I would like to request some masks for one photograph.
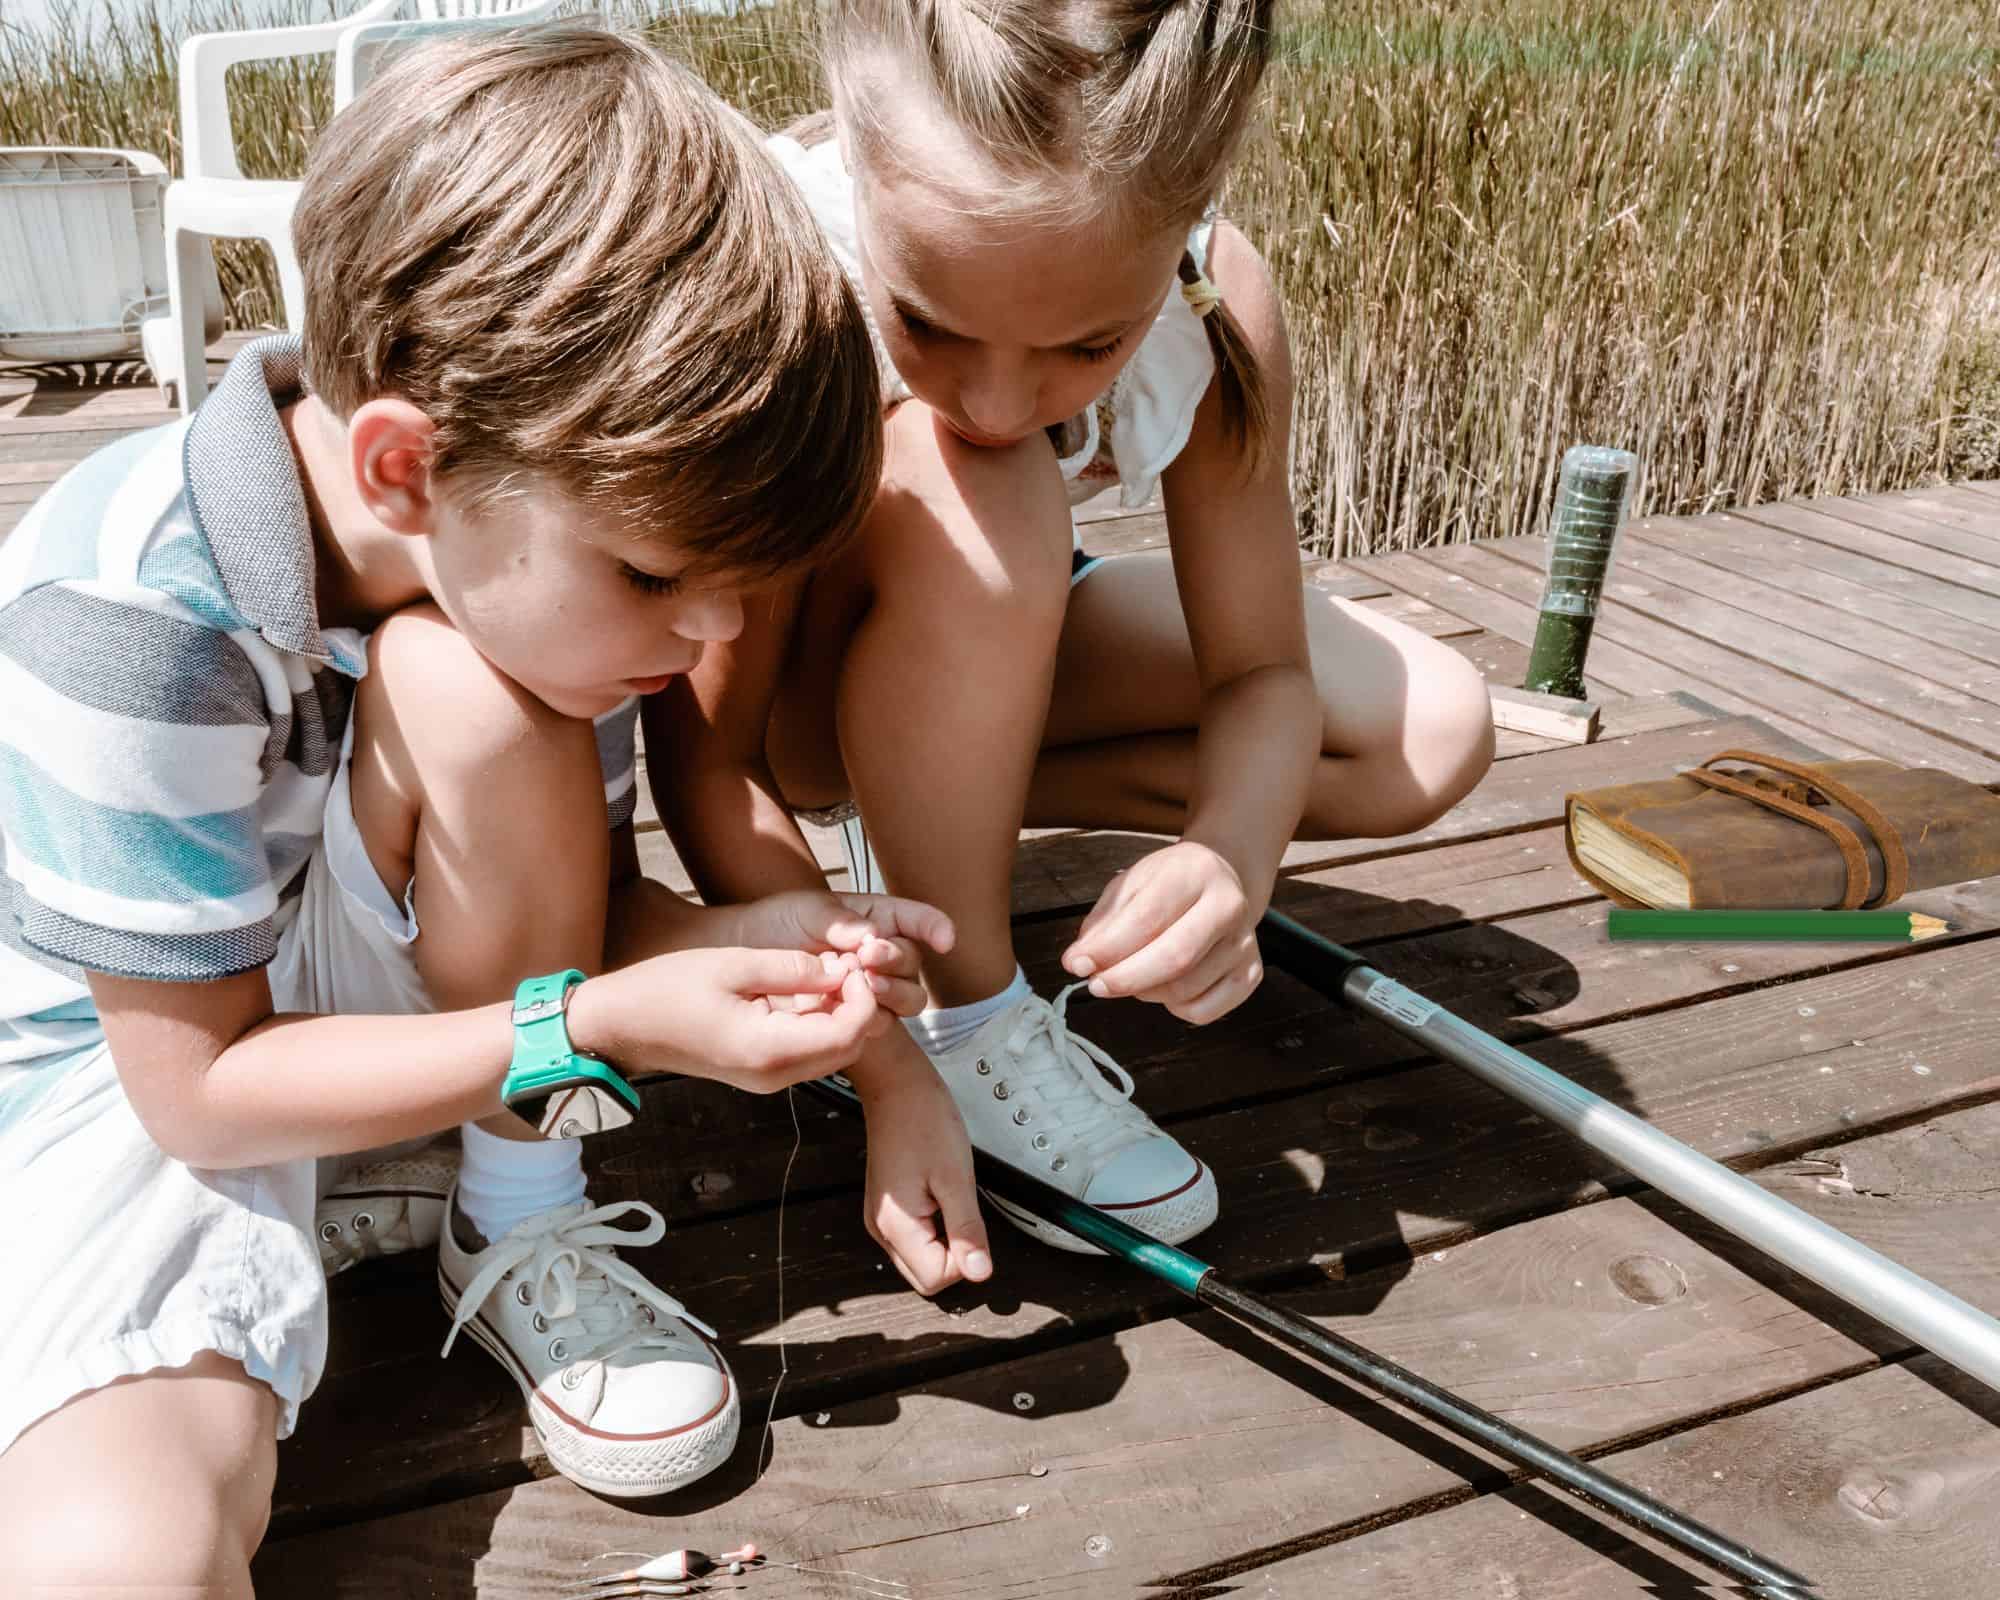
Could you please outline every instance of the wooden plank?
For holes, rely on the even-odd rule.
[[[1496,730],[1537,734],[1560,743],[1587,743],[1598,736],[1601,718],[1601,703],[1518,688],[1492,685],[1489,689]]]
[[[1911,636],[1931,640],[1987,662],[2000,664],[2000,595],[1987,596],[1802,539],[1745,524],[1659,518],[1627,526],[1621,550],[1647,544],[1671,548],[1725,572],[1755,578],[1854,616],[1866,617]]]
[[[1705,679],[1703,693],[1750,697],[1777,726],[1818,728],[1829,754],[1867,753],[1913,765],[1936,765],[1982,782],[2000,778],[2000,761],[1766,663],[1759,654],[1744,654],[1674,625],[1679,611],[1663,618],[1651,613],[1670,609],[1641,599],[1636,605],[1616,593],[1620,583],[1615,564],[1593,642],[1615,639]],[[1497,588],[1512,585],[1518,597],[1539,582],[1539,557],[1531,547],[1540,541],[1515,540],[1438,552],[1430,560]]]
[[[93,427],[75,430],[17,434],[9,432],[48,419],[25,419],[12,422],[0,422],[0,463],[40,462],[53,461],[71,464],[128,435],[132,429]]]
[[[1310,1267],[1359,1274],[1603,1192],[1615,1176],[1598,1157],[1456,1070],[1436,1063],[1359,1078],[1354,1070],[1383,1053],[1374,1029],[1324,1012],[1276,1036],[1238,1036],[1184,1061],[1182,1072],[1241,1089],[1290,1053],[1345,1072],[1307,1093],[1174,1124],[1217,1173],[1226,1208],[1202,1249],[1246,1282]],[[1515,1022],[1501,1025],[1535,1055],[1721,1159],[1758,1164],[1873,1125],[2000,1092],[1983,1001],[2000,979],[2000,941],[1985,940],[1844,969],[1537,1044]],[[1170,1310],[1173,1293],[995,1232],[996,1288],[923,1302],[896,1283],[862,1233],[853,1190],[822,1188],[837,1163],[859,1178],[858,1130],[806,1103],[804,1140],[784,1216],[787,1381],[779,1409],[805,1412],[984,1363],[996,1338],[1053,1346]],[[531,1470],[539,1456],[522,1429],[518,1397],[502,1373],[474,1353],[439,1367],[434,1354],[441,1330],[428,1279],[376,1277],[338,1306],[317,1445],[281,1453],[280,1520],[345,1519],[440,1492],[464,1493]],[[762,1414],[779,1364],[772,1320],[779,1289],[774,1263],[779,1213],[765,1206],[675,1227],[667,1245],[629,1256],[723,1331],[753,1414]],[[792,1141],[773,1151],[711,1138],[706,1113],[718,1095],[681,1098],[663,1137],[594,1162],[597,1199],[664,1198],[708,1165],[731,1169],[738,1194],[769,1195]],[[1557,933],[1563,913],[1518,925],[1533,932],[1473,928],[1400,949],[1383,967],[1486,1027],[1506,990],[1469,963],[1512,963]],[[1745,952],[1737,975],[1712,947],[1682,956],[1684,997],[1694,961],[1711,962],[1711,987],[1778,976],[1788,957]],[[1597,963],[1574,946],[1546,954],[1545,982]],[[1599,1007],[1629,972],[1584,986]],[[1559,999],[1576,1017],[1589,1002]]]
[[[778,1424],[770,1469],[752,1481],[758,1438],[695,1504],[641,1512],[610,1505],[557,1480],[265,1548],[256,1569],[265,1591],[294,1595],[452,1592],[474,1550],[481,1597],[545,1594],[583,1572],[602,1550],[709,1544],[707,1505],[726,1498],[733,1523],[777,1556],[955,1595],[1186,1590],[1228,1574],[1267,1573],[1273,1594],[1380,1593],[1363,1561],[1326,1570],[1369,1542],[1319,1549],[1342,1532],[1421,1512],[1440,1498],[1490,1492],[1503,1480],[1491,1458],[1432,1433],[1203,1314],[1111,1336]],[[1671,1207],[1617,1200],[1520,1225],[1385,1272],[1279,1297],[1283,1303],[1573,1451],[1677,1427],[1873,1366],[1883,1345],[1866,1319],[1808,1287],[1756,1266],[1715,1229]],[[1904,1260],[1976,1299],[2000,1299],[2000,1269],[1980,1243],[2000,1221],[2000,1200],[1971,1160],[1853,1207],[1827,1166],[1875,1174],[1909,1161],[1910,1129],[1791,1162],[1759,1180],[1876,1243],[1891,1235]],[[1939,1132],[1969,1147],[2000,1134],[2000,1114],[1987,1107],[1954,1117]],[[1727,1472],[1740,1489],[1774,1459],[1749,1451]]]
[[[1900,510],[1991,541],[2000,542],[2000,496],[1972,485],[1953,485],[1896,496],[1893,503]],[[1861,504],[1872,504],[1876,497],[1853,496]]]
[[[2000,667],[1763,581],[1740,574],[1725,574],[1673,549],[1647,540],[1636,540],[1621,548],[1607,590],[1638,608],[1776,666],[1795,671],[1922,726],[1944,729],[1989,751],[1995,737],[1985,726],[2000,709]]]
[[[1815,1581],[1814,1594],[1835,1597],[1897,1596],[1901,1600],[1988,1600],[2000,1561],[2000,1522],[1991,1515],[1990,1486],[2000,1471],[2000,1410],[1989,1391],[1932,1357],[1922,1357],[1605,1459],[1604,1470],[1644,1486],[1676,1509],[1737,1536],[1765,1555]],[[1653,1538],[1554,1493],[1529,1487],[1377,1531],[1272,1569],[1266,1594],[1306,1596],[1361,1586],[1379,1600],[1488,1600],[1497,1595],[1535,1596],[1535,1600],[1594,1600],[1609,1594],[1704,1596],[1746,1592]]]
[[[1807,503],[1789,503],[1744,509],[1732,515],[1749,522],[1808,538],[1814,541],[1966,587],[1983,595],[2000,595],[2000,564],[1950,552],[1923,540],[1906,539],[1829,514]]]
[[[1951,552],[1983,564],[1994,564],[2000,557],[1990,538],[1918,513],[1895,502],[1878,500],[1866,502],[1837,497],[1798,502],[1806,507],[1927,550]]]

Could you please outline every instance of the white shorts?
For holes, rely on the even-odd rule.
[[[271,1388],[279,1400],[278,1438],[287,1437],[323,1369],[327,1344],[326,1284],[312,1229],[318,1192],[346,1163],[305,1159],[230,1171],[194,1170],[166,1156],[147,1136],[126,1098],[107,1047],[100,1046],[0,1137],[0,1280],[7,1284],[0,1343],[0,1453],[29,1426],[76,1396],[131,1375],[182,1366],[202,1352],[219,1351]],[[384,889],[361,844],[347,796],[351,721],[319,846],[309,862],[303,895],[267,972],[278,1011],[406,1014],[431,1010],[409,948],[418,933],[412,913]]]

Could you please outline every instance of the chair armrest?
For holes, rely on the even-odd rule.
[[[349,17],[330,22],[197,35],[184,40],[179,57],[180,123],[184,177],[241,179],[235,156],[227,99],[226,78],[228,67],[252,61],[284,59],[335,51],[346,28],[393,14],[402,0],[373,0]]]

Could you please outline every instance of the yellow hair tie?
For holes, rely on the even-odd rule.
[[[1221,293],[1205,274],[1197,276],[1192,282],[1182,282],[1180,288],[1183,298],[1198,318],[1206,318],[1222,301]]]

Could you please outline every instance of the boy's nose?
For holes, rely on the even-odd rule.
[[[706,643],[730,642],[740,634],[745,619],[741,596],[733,590],[718,590],[693,595],[677,619],[676,631],[686,638]]]

